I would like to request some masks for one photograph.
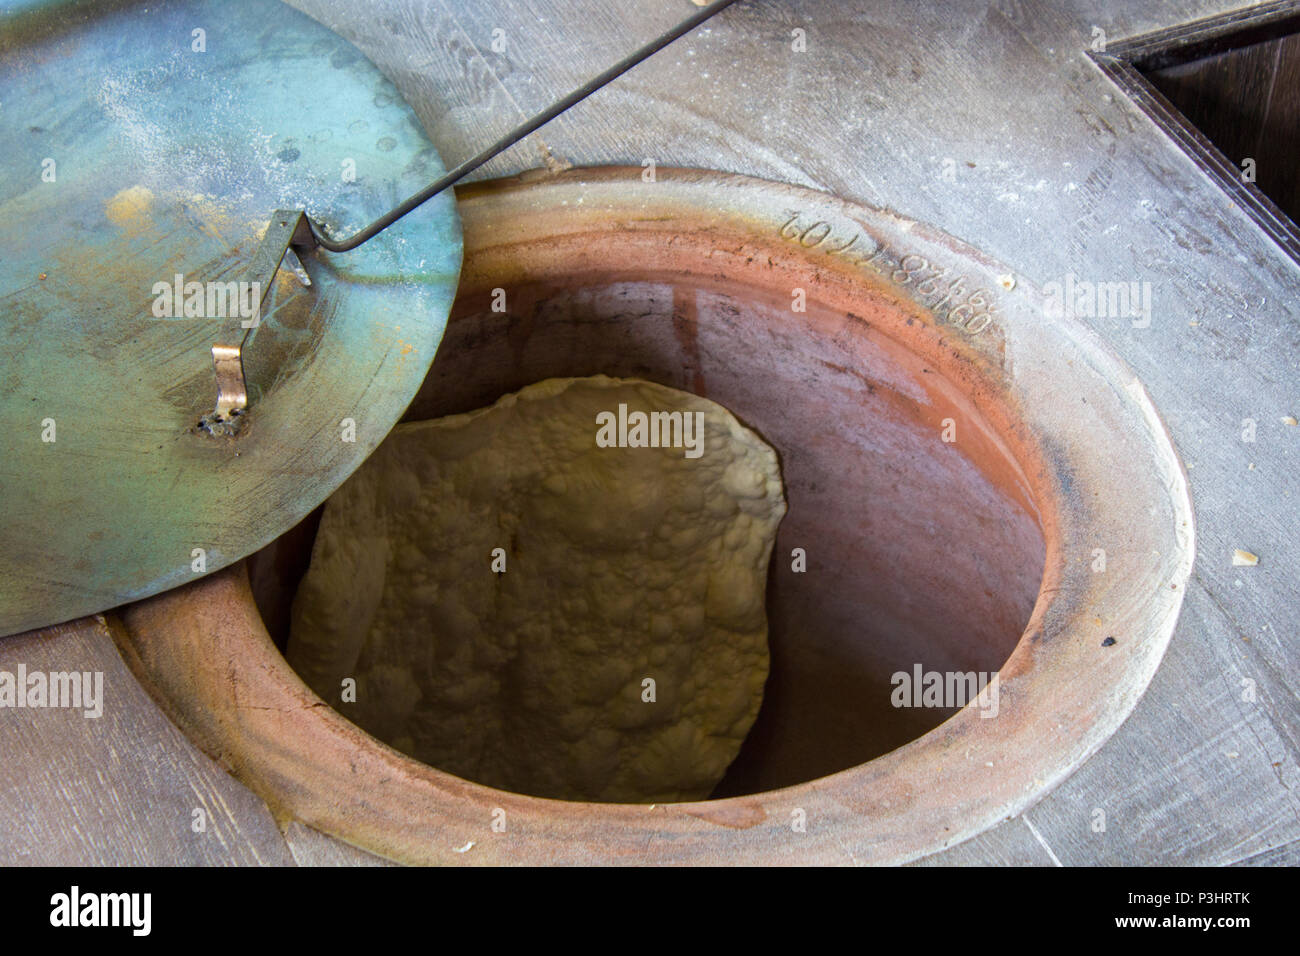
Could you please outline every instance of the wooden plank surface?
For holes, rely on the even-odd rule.
[[[1033,282],[1078,279],[1151,282],[1154,315],[1147,329],[1110,316],[1086,320],[1132,365],[1164,417],[1189,473],[1198,521],[1198,566],[1169,653],[1135,713],[1091,761],[1022,816],[922,862],[929,864],[1293,863],[1300,834],[1300,533],[1300,430],[1280,420],[1300,413],[1300,322],[1296,268],[1083,55],[1099,27],[1112,40],[1238,7],[1232,0],[1094,0],[919,2],[912,0],[748,0],[492,163],[479,177],[507,174],[553,161],[703,166],[807,185],[923,219],[982,249]],[[292,0],[358,45],[403,90],[450,166],[695,7],[687,0],[645,0],[617,5],[595,0],[376,1]],[[288,850],[242,788],[219,777],[114,677],[123,707],[145,716],[147,747],[111,740],[79,718],[16,729],[11,714],[0,715],[0,754],[25,753],[21,789],[7,770],[0,784],[0,820],[34,806],[29,835],[0,834],[0,860],[53,852],[59,860],[210,859],[220,852],[233,862],[284,862]],[[147,806],[184,810],[198,791],[229,811],[223,845],[197,845]],[[101,641],[83,628],[60,628],[42,640],[51,660],[90,659],[111,670]],[[327,858],[307,838],[288,844],[305,863]],[[1232,567],[1234,547],[1261,555],[1257,568]],[[37,647],[0,642],[0,665]],[[807,52],[790,49],[795,29],[806,31]],[[1255,442],[1242,441],[1244,419],[1258,423]],[[503,30],[505,50],[491,49],[495,29]]]
[[[51,708],[0,711],[0,865],[291,865],[295,862],[265,804],[194,747],[163,715],[122,661],[102,616],[0,640],[0,672],[76,672],[102,673],[102,716],[86,717],[84,709]]]

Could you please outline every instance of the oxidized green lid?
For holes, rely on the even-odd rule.
[[[337,488],[389,432],[423,381],[443,333],[457,281],[463,247],[452,194],[444,193],[351,253],[316,251],[271,273],[271,289],[253,289],[255,252],[279,210],[304,210],[342,236],[366,224],[444,172],[441,160],[397,90],[355,48],[319,24],[276,0],[151,0],[136,4],[7,4],[0,20],[0,337],[0,635],[43,626],[146,597],[241,559],[289,529]],[[218,395],[213,345],[241,345],[248,406],[232,430],[208,427]]]

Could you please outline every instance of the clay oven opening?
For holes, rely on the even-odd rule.
[[[806,313],[793,313],[788,299],[761,288],[719,280],[686,285],[679,278],[590,273],[510,288],[507,312],[492,311],[490,289],[463,291],[427,381],[405,418],[417,420],[476,409],[542,378],[603,374],[641,378],[696,393],[723,404],[779,452],[789,510],[776,537],[767,590],[771,670],[758,719],[714,797],[740,795],[806,781],[865,762],[924,734],[955,712],[952,706],[898,706],[900,674],[957,673],[995,674],[1017,644],[1038,595],[1044,561],[1044,541],[1036,509],[1019,466],[960,387],[890,336],[877,302],[860,317],[808,301]],[[273,638],[284,646],[292,590],[306,566],[316,515],[252,562],[254,591]],[[806,572],[794,571],[796,547],[806,553]],[[902,311],[890,319],[905,328]]]

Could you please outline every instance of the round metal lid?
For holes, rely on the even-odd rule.
[[[0,345],[0,636],[135,601],[230,564],[280,536],[337,488],[385,436],[415,394],[441,339],[457,283],[463,246],[453,196],[445,193],[353,252],[335,255],[319,250],[270,273],[266,301],[254,311],[255,254],[283,210],[304,210],[342,236],[366,224],[445,171],[438,155],[395,88],[351,44],[276,0],[154,0],[139,4],[11,4],[0,20],[6,53],[0,72]],[[218,395],[213,345],[241,345],[249,405],[233,430],[209,427]]]

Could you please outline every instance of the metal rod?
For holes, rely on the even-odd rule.
[[[461,164],[369,225],[345,239],[331,239],[324,233],[322,225],[308,218],[312,236],[320,247],[332,252],[350,251],[368,240],[439,193],[570,108],[732,4],[736,0],[717,0],[642,47],[510,132],[491,146]]]

